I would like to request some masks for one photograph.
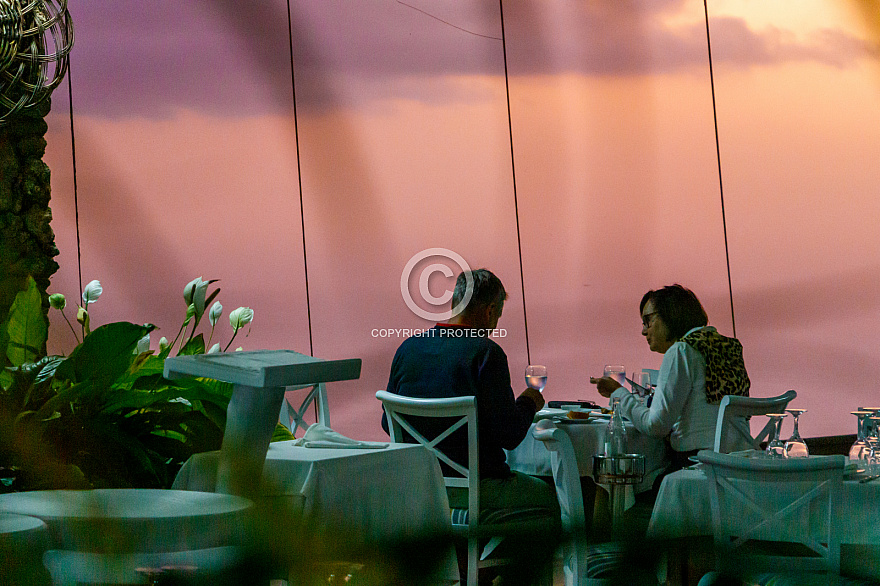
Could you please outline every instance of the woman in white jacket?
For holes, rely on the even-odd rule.
[[[652,351],[664,354],[654,395],[650,407],[644,405],[612,378],[591,378],[601,396],[620,399],[621,414],[632,422],[638,431],[652,436],[667,438],[672,464],[667,473],[688,465],[688,458],[702,449],[712,449],[719,405],[722,397],[728,394],[748,396],[749,382],[742,355],[742,346],[738,340],[723,336],[708,324],[707,314],[694,293],[677,284],[646,292],[640,303],[642,333]]]

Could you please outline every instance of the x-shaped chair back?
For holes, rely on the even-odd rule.
[[[433,399],[410,398],[378,390],[376,396],[382,403],[387,416],[390,435],[392,442],[404,442],[411,438],[428,449],[460,476],[444,476],[445,486],[466,488],[468,492],[467,532],[468,536],[468,565],[467,586],[476,586],[479,561],[478,524],[479,516],[479,463],[476,400],[475,396]],[[468,442],[468,461],[466,467],[452,460],[438,448],[440,443],[462,427],[466,427]],[[433,437],[426,437],[412,421],[412,417],[446,419],[446,427]]]
[[[781,395],[774,397],[758,398],[728,395],[723,398],[719,406],[713,451],[727,453],[742,448],[737,444],[744,440],[751,443],[754,449],[759,449],[761,442],[769,436],[773,429],[772,420],[769,420],[756,436],[752,437],[748,417],[763,415],[770,413],[782,413],[786,407],[798,394],[793,390],[789,390]]]
[[[314,402],[317,406],[317,422],[330,428],[329,415],[329,408],[326,389],[324,382],[313,385],[309,385],[310,389],[302,401],[298,409],[294,408],[285,396],[279,417],[279,422],[290,429],[291,433],[295,436],[298,429],[307,430],[310,424],[304,418],[309,408]],[[295,390],[309,387],[291,387],[287,390]]]
[[[742,569],[745,565],[734,566],[734,560],[742,560],[743,546],[751,540],[797,543],[809,549],[809,555],[790,555],[763,547],[756,551],[749,550],[746,568],[752,572],[762,567],[768,570],[791,569],[839,573],[840,543],[834,523],[834,510],[839,502],[845,461],[844,456],[825,456],[795,459],[750,458],[701,450],[697,457],[704,466],[710,485],[710,500],[714,538],[719,571],[736,567]]]

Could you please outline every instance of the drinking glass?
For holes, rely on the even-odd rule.
[[[866,441],[868,445],[865,458],[866,466],[865,466],[867,474],[876,474],[880,473],[880,437],[877,436],[880,434],[880,416],[878,416],[876,414],[867,416],[866,433]]]
[[[624,365],[604,365],[603,377],[608,377],[614,379],[623,387],[626,383],[626,371]]]
[[[791,437],[784,443],[784,456],[787,458],[803,458],[809,456],[809,452],[806,444],[799,434],[798,423],[800,415],[806,411],[806,409],[786,409],[787,413],[791,414],[793,418],[793,432]]]
[[[866,441],[867,433],[866,427],[867,423],[867,417],[873,413],[869,411],[856,410],[850,413],[858,417],[857,435],[857,439],[851,447],[849,451],[849,460],[854,462],[864,460],[870,451],[870,447]]]
[[[542,392],[546,384],[547,378],[547,370],[546,366],[540,365],[528,365],[525,370],[525,379],[528,387]]]
[[[781,414],[766,414],[771,420],[773,427],[773,436],[770,440],[765,450],[766,457],[775,458],[785,458],[785,444],[780,438],[782,421],[786,416],[785,412]]]
[[[642,370],[638,370],[633,373],[632,380],[637,386],[633,386],[633,391],[641,397],[644,397],[651,393],[650,373]]]

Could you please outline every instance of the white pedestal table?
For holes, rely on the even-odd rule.
[[[227,409],[227,421],[222,443],[216,490],[224,493],[252,496],[258,494],[260,477],[268,448],[284,397],[285,387],[297,386],[301,387],[328,382],[358,379],[360,375],[361,359],[323,360],[288,350],[261,350],[257,351],[209,354],[166,358],[164,366],[164,376],[170,379],[190,376],[209,378],[233,384],[233,393]]]

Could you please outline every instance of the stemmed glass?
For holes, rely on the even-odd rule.
[[[880,417],[875,414],[867,417],[868,422],[866,440],[868,447],[865,458],[866,462],[866,471],[870,474],[875,474],[880,473],[880,437],[877,436],[880,434]]]
[[[784,456],[787,458],[801,458],[809,456],[809,452],[806,444],[799,434],[798,423],[799,416],[807,410],[805,409],[786,409],[787,412],[793,416],[793,432],[791,437],[784,443]]]
[[[540,392],[542,392],[546,384],[547,378],[547,370],[546,366],[540,365],[528,365],[525,370],[525,378],[527,386]]]
[[[765,450],[766,457],[775,458],[785,458],[785,444],[780,438],[782,421],[786,416],[785,412],[781,414],[766,414],[771,420],[773,427],[773,436],[770,440]]]
[[[857,416],[858,420],[857,434],[857,438],[849,450],[849,461],[860,461],[865,459],[870,451],[870,447],[866,441],[867,433],[866,428],[867,420],[867,416],[871,415],[871,411],[859,410],[851,412],[851,414]]]

